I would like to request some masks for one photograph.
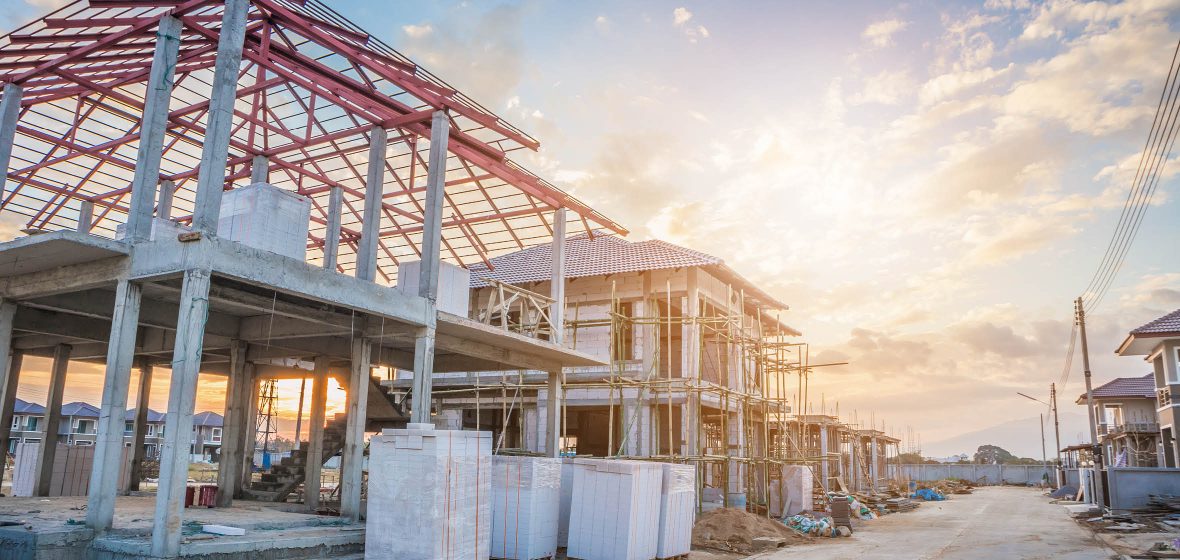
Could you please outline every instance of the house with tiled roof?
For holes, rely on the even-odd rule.
[[[60,443],[71,445],[93,445],[96,437],[98,408],[91,404],[83,402],[72,402],[62,405],[58,433]],[[15,453],[18,443],[39,443],[44,439],[45,406],[16,398],[8,446],[9,453]],[[149,408],[146,415],[146,425],[144,442],[145,458],[150,459],[158,458],[164,435],[165,414]],[[195,444],[199,428],[194,426],[194,455],[200,453],[207,459],[220,445],[221,416],[214,413],[205,412],[195,415],[201,418],[206,441],[217,439],[198,450]],[[134,422],[137,411],[133,408],[125,412],[124,442],[127,447],[134,444]],[[216,439],[212,436],[214,425],[217,429]]]
[[[1150,373],[1143,376],[1117,378],[1092,389],[1098,432],[1107,465],[1133,467],[1156,467],[1159,463],[1160,450],[1159,446],[1160,430],[1156,408],[1156,389],[1154,375]],[[1087,396],[1083,393],[1077,399],[1077,405],[1087,404]]]
[[[786,343],[801,334],[786,323],[787,305],[734,270],[719,257],[659,240],[634,241],[594,232],[565,238],[563,345],[602,360],[603,365],[565,368],[562,436],[552,439],[546,432],[549,373],[542,371],[435,374],[436,423],[450,429],[475,428],[493,431],[498,446],[540,452],[553,439],[560,439],[563,454],[606,456],[702,455],[742,457],[748,449],[766,449],[764,441],[749,441],[741,434],[751,433],[761,440],[778,428],[767,426],[765,409],[742,406],[737,392],[760,393],[763,382],[750,368],[753,340],[784,340],[783,362],[791,361]],[[546,243],[469,265],[469,318],[530,336],[553,339],[548,322],[553,302],[554,246]],[[719,467],[708,471],[704,485],[723,489],[727,479],[734,493],[744,493],[743,470],[735,467],[724,481]],[[395,383],[408,389],[411,378],[403,373]],[[470,392],[477,390],[482,407],[476,407]],[[776,412],[786,415],[788,407],[780,403]]]
[[[1130,331],[1115,353],[1121,356],[1142,356],[1152,367],[1152,377],[1155,394],[1155,409],[1159,430],[1160,465],[1172,468],[1180,466],[1180,450],[1176,442],[1176,431],[1180,426],[1180,308]]]

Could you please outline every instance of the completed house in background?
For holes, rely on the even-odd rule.
[[[1160,427],[1157,414],[1156,386],[1153,373],[1140,377],[1117,378],[1092,390],[1100,440],[1105,454],[1105,464],[1115,466],[1138,467],[1155,467],[1159,465],[1160,445]],[[1086,405],[1086,395],[1082,394],[1077,400],[1078,404]]]
[[[1160,466],[1173,468],[1180,464],[1180,458],[1177,454],[1176,430],[1180,423],[1180,351],[1180,308],[1131,331],[1115,353],[1121,356],[1144,356],[1146,361],[1152,365],[1156,401],[1155,408],[1160,434]]]

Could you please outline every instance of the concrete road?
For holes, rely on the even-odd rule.
[[[1062,506],[1050,504],[1039,490],[1014,487],[979,487],[972,495],[955,495],[949,501],[924,503],[917,511],[890,515],[871,521],[860,522],[851,538],[820,544],[793,547],[754,557],[765,560],[777,560],[811,558],[849,559],[978,559],[982,558],[1027,559],[1068,559],[1073,560],[1110,559],[1113,553],[1092,537],[1091,533],[1069,518]]]

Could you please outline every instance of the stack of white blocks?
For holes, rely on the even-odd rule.
[[[660,515],[658,541],[656,557],[662,559],[688,554],[691,550],[692,529],[694,524],[697,503],[696,496],[696,470],[694,465],[663,463],[662,488],[660,499]]]
[[[491,432],[436,430],[429,424],[411,424],[405,429],[387,429],[370,440],[370,458],[365,555],[366,560],[430,560],[444,558],[458,560],[483,560],[490,557],[491,509]]]
[[[279,188],[266,183],[256,183],[246,187],[228,191],[223,194],[218,225],[218,237],[299,260],[305,260],[311,202],[309,198]]]
[[[439,276],[436,306],[438,310],[464,317],[469,316],[470,300],[470,273],[468,269],[441,260],[439,270]],[[414,296],[418,295],[421,270],[421,261],[408,261],[398,264],[397,289],[406,294]]]
[[[554,458],[494,456],[492,462],[492,519],[491,558],[530,560],[555,557],[557,548],[558,513],[561,489],[561,460]]]
[[[567,557],[585,560],[650,560],[655,558],[658,546],[658,534],[663,470],[661,463],[621,460],[576,459],[569,525]]]
[[[574,473],[576,469],[574,463],[575,459],[571,458],[563,458],[561,466],[561,480],[558,533],[558,548],[566,548],[568,543],[570,514],[573,492]]]

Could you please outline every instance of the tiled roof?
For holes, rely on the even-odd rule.
[[[223,419],[221,415],[207,411],[196,413],[193,418],[193,422],[194,426],[204,426],[219,427],[223,425]]]
[[[660,240],[632,242],[614,235],[598,233],[592,238],[584,233],[567,238],[566,278],[578,278],[654,270],[663,270],[702,266],[723,280],[735,284],[744,290],[748,299],[766,307],[777,309],[787,309],[786,305],[747,280],[728,266],[720,258]],[[488,286],[487,278],[511,284],[548,281],[552,272],[552,253],[550,244],[543,244],[490,259],[493,271],[481,262],[469,267],[472,289]]]
[[[98,418],[100,413],[100,409],[88,403],[82,402],[71,402],[62,406],[62,416],[91,417]]]
[[[14,414],[22,414],[43,415],[45,411],[43,406],[35,403],[31,403],[18,398],[16,398],[14,406]]]
[[[574,278],[644,271],[724,264],[719,258],[661,241],[657,240],[630,242],[617,236],[598,234],[592,240],[586,233],[567,238],[566,278]],[[487,278],[511,284],[545,281],[550,280],[552,265],[551,244],[547,243],[491,259],[495,270],[488,270],[484,264],[477,264],[470,267],[472,287],[483,287],[489,284],[483,280]]]
[[[1154,374],[1150,373],[1140,377],[1124,377],[1115,379],[1091,390],[1094,398],[1149,398],[1154,399],[1156,396],[1155,392],[1156,388]],[[1079,402],[1085,402],[1086,396],[1083,392],[1079,397]]]
[[[1129,332],[1133,335],[1152,334],[1180,332],[1180,309],[1176,310],[1137,328]]]
[[[165,419],[165,414],[153,410],[149,408],[147,411],[147,422],[152,423],[162,423]],[[126,410],[125,419],[127,421],[134,421],[137,409],[133,409]]]

